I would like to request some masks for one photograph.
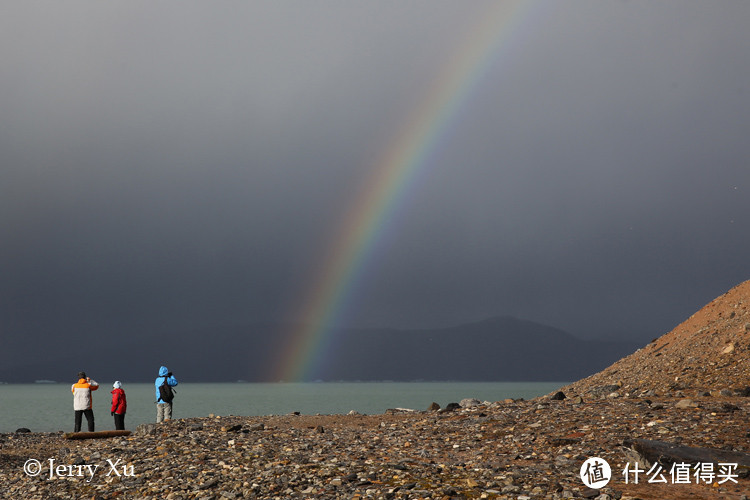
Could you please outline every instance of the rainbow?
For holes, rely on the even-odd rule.
[[[314,370],[327,350],[332,330],[358,280],[363,274],[375,243],[384,236],[388,221],[403,201],[404,195],[415,182],[420,172],[427,169],[429,155],[448,131],[451,122],[489,68],[502,53],[529,7],[530,3],[495,0],[489,4],[488,9],[460,47],[446,64],[423,100],[410,114],[409,119],[378,161],[363,191],[341,225],[310,286],[300,308],[292,317],[300,319],[299,325],[288,336],[280,360],[276,365],[274,380],[293,381],[305,380]]]

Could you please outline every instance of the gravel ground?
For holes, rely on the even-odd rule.
[[[686,445],[745,451],[750,435],[750,398],[694,398],[694,406],[680,407],[678,397],[650,400],[606,398],[579,402],[574,397],[559,401],[546,397],[533,400],[487,403],[467,402],[467,407],[449,411],[391,412],[381,415],[296,415],[265,417],[221,417],[178,420],[145,427],[127,438],[76,441],[65,439],[62,434],[7,434],[0,436],[0,495],[4,498],[155,498],[181,499],[262,498],[547,498],[640,498],[645,499],[684,498],[740,499],[750,491],[747,469],[738,467],[732,480],[673,484],[648,484],[645,477],[637,484],[625,484],[622,471],[633,458],[623,444],[629,438],[645,438]],[[588,489],[581,480],[580,468],[588,457],[599,457],[611,464],[611,482],[601,490]],[[29,459],[39,460],[41,472],[35,477],[23,471]]]
[[[481,402],[467,399],[455,408],[414,411],[393,410],[381,415],[294,415],[263,417],[222,416],[180,420],[143,426],[131,436],[96,440],[66,440],[62,433],[0,434],[0,497],[16,499],[201,499],[246,498],[417,499],[492,498],[521,500],[574,498],[623,499],[720,499],[747,500],[750,493],[747,464],[691,463],[674,469],[643,471],[637,484],[629,472],[641,458],[633,454],[628,441],[639,438],[693,447],[749,453],[750,430],[750,282],[745,282],[713,301],[670,332],[599,373],[562,388],[562,392],[528,401]],[[587,488],[580,475],[583,464],[594,456],[611,466],[610,482],[598,489]],[[687,477],[679,473],[687,467],[695,467]]]

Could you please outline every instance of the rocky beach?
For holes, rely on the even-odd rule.
[[[489,498],[521,500],[582,498],[613,499],[746,499],[750,497],[750,332],[750,282],[745,282],[713,301],[670,332],[599,373],[534,400],[479,401],[471,399],[414,410],[394,409],[379,415],[283,415],[262,417],[210,416],[141,426],[128,436],[105,439],[69,440],[61,433],[13,433],[0,435],[0,498],[44,499],[119,498],[187,499],[291,498],[372,499],[434,499]],[[611,470],[606,485],[590,487],[583,483],[582,466],[592,456],[607,462]],[[646,456],[643,445],[664,445],[694,452],[693,460]]]

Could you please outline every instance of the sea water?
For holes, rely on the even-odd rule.
[[[204,417],[211,414],[225,416],[229,415],[248,416],[281,415],[297,412],[308,415],[323,414],[345,414],[353,411],[363,414],[381,414],[392,408],[426,410],[434,401],[442,407],[466,398],[492,402],[510,398],[529,399],[555,391],[567,383],[565,382],[327,382],[323,383],[185,383],[177,385],[172,418]],[[34,432],[72,431],[74,423],[73,401],[70,384],[0,384],[0,432],[12,432],[19,428],[27,428]],[[126,429],[134,429],[137,425],[155,421],[155,388],[153,384],[122,382],[128,405],[125,421]],[[100,388],[93,392],[93,406],[97,431],[114,429],[113,419],[110,415],[112,385],[99,380]],[[85,417],[82,427],[87,430]]]

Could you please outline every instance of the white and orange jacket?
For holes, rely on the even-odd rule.
[[[77,411],[91,409],[92,407],[92,402],[91,391],[97,390],[99,386],[97,382],[89,378],[89,380],[83,379],[79,379],[77,383],[72,385],[72,389],[74,404],[74,410]]]

